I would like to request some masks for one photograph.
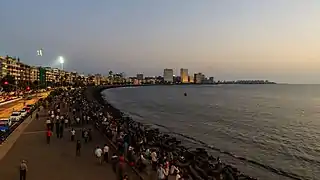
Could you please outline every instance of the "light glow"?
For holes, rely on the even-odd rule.
[[[61,56],[59,56],[59,60],[60,64],[63,64],[64,62],[64,58]]]

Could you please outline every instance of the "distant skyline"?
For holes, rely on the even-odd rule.
[[[267,0],[263,1],[249,0],[223,0],[219,1],[205,0],[194,1],[178,0],[161,0],[156,1],[144,0],[127,1],[123,0],[98,0],[92,1],[80,0],[56,1],[24,0],[0,1],[0,55],[6,55],[19,56],[22,61],[28,64],[59,67],[57,56],[65,56],[64,68],[71,71],[76,69],[78,72],[107,74],[109,70],[116,72],[124,72],[128,75],[135,75],[141,73],[148,75],[162,75],[164,68],[176,69],[174,74],[179,74],[180,68],[188,68],[190,74],[194,72],[202,72],[209,76],[214,76],[217,80],[264,79],[279,82],[293,83],[320,84],[320,1],[314,0],[297,1],[293,0]],[[43,47],[43,57],[37,56],[37,51]]]

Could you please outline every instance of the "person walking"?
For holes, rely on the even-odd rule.
[[[79,140],[77,140],[76,147],[76,156],[80,156],[81,154],[81,141]]]
[[[105,144],[103,150],[104,156],[103,154],[104,158],[103,157],[104,161],[104,162],[108,163],[109,159],[108,152],[109,154],[109,146],[108,148],[107,144]]]
[[[88,141],[89,135],[88,130],[84,130],[83,134],[85,142],[86,144]]]
[[[52,134],[51,130],[47,130],[46,137],[47,135],[47,144],[50,144]]]
[[[71,134],[71,141],[74,141],[75,137],[76,131],[72,128],[71,132],[70,130]]]
[[[60,124],[59,119],[56,119],[55,125],[56,129],[56,134],[57,138],[60,138]]]
[[[125,160],[123,156],[120,156],[119,158],[118,169],[118,173],[117,171],[118,177],[119,178],[117,179],[122,180],[125,169]]]
[[[98,145],[95,150],[95,155],[99,164],[102,164],[102,155],[103,151],[102,150]]]
[[[119,160],[118,155],[117,157],[116,153],[113,153],[113,156],[111,158],[112,168],[115,173],[116,173],[116,166]]]
[[[27,165],[25,160],[22,160],[20,164],[20,180],[26,180],[26,176],[28,169]]]

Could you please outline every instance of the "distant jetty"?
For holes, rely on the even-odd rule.
[[[235,81],[218,81],[214,83],[216,84],[275,84],[277,83],[266,80],[239,80]]]

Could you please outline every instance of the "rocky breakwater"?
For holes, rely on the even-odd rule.
[[[158,129],[147,127],[140,123],[135,121],[130,117],[129,117],[102,98],[101,91],[105,89],[111,88],[124,87],[122,86],[102,86],[98,87],[92,87],[88,88],[87,93],[93,103],[98,103],[105,107],[105,116],[109,118],[101,118],[98,123],[102,124],[106,124],[105,129],[106,135],[112,138],[109,128],[111,124],[104,121],[110,121],[111,118],[113,123],[115,122],[117,127],[124,130],[125,139],[128,139],[129,146],[122,146],[118,144],[118,148],[123,152],[128,153],[129,149],[122,149],[122,147],[134,147],[134,157],[146,156],[147,161],[149,157],[147,152],[150,150],[157,153],[157,165],[169,166],[168,169],[173,166],[178,168],[179,173],[184,179],[203,180],[252,180],[257,179],[246,175],[242,174],[238,169],[230,165],[228,165],[220,161],[220,159],[212,156],[203,148],[188,149],[181,145],[181,141],[174,137],[162,132]],[[140,162],[136,160],[132,160],[132,162]],[[141,170],[141,167],[136,167]]]

